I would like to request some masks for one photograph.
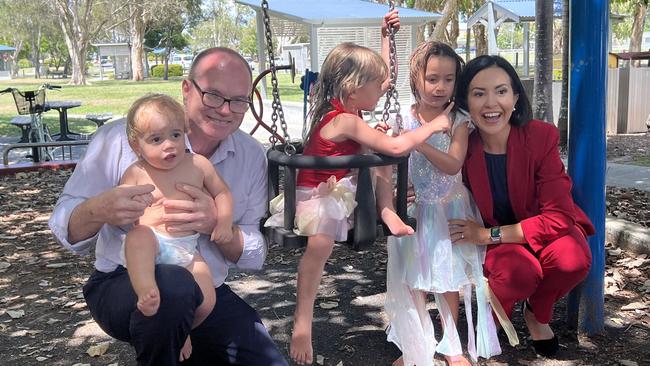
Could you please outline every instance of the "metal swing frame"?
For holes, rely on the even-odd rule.
[[[377,208],[370,168],[379,166],[398,165],[397,180],[396,212],[403,221],[415,229],[416,223],[415,219],[407,215],[408,156],[391,157],[380,154],[365,154],[330,157],[306,156],[301,154],[303,144],[291,142],[284,117],[277,84],[276,71],[283,67],[276,67],[275,62],[268,6],[268,1],[262,0],[262,10],[264,18],[265,34],[270,67],[264,75],[271,73],[272,78],[273,112],[271,117],[272,123],[268,129],[271,134],[270,140],[272,147],[267,151],[268,165],[268,200],[280,194],[280,166],[283,170],[284,208],[284,227],[264,227],[267,240],[291,248],[304,247],[308,238],[294,233],[294,226],[296,207],[296,169],[358,169],[357,189],[355,198],[358,204],[354,211],[354,225],[348,236],[348,243],[356,250],[365,250],[376,241],[378,233],[391,235],[386,225],[379,226],[377,222]],[[391,87],[388,92],[383,115],[384,121],[388,121],[391,98],[395,103],[397,128],[401,130],[401,119],[397,92],[395,89],[396,73],[394,30],[390,27],[391,75]],[[278,133],[277,128],[278,119],[282,129],[283,137]],[[390,9],[394,9],[394,2],[389,0]],[[267,218],[271,214],[267,210]]]

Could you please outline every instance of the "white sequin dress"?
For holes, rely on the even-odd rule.
[[[483,278],[484,246],[452,244],[449,237],[448,219],[470,219],[481,223],[480,214],[469,193],[463,184],[460,173],[450,176],[433,166],[423,154],[413,151],[409,160],[409,175],[415,189],[416,199],[413,209],[417,220],[417,229],[414,235],[402,238],[388,237],[387,295],[385,307],[389,319],[388,340],[393,342],[402,350],[405,365],[432,366],[435,352],[451,356],[463,353],[461,342],[448,305],[441,294],[445,292],[461,292],[463,296],[468,327],[468,352],[474,361],[478,356],[488,358],[501,352],[489,303],[487,285]],[[424,292],[434,292],[436,304],[444,324],[442,340],[437,344],[431,319],[425,307],[426,297]],[[442,151],[447,152],[451,141],[449,134],[439,133],[428,138],[427,143]],[[449,115],[453,122],[452,133],[461,123],[470,123],[467,115],[458,113],[454,116]],[[472,315],[472,288],[476,288],[477,308],[476,339]],[[420,122],[409,114],[404,119],[405,129],[410,130],[420,126]]]

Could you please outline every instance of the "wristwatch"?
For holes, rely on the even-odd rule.
[[[490,239],[493,244],[496,244],[501,243],[502,239],[501,233],[501,229],[499,226],[495,226],[490,228]]]

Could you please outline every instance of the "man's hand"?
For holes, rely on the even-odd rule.
[[[121,185],[108,190],[94,197],[88,199],[76,207],[71,213],[68,225],[68,243],[74,244],[82,240],[88,239],[97,233],[104,224],[119,226],[132,224],[142,216],[145,210],[153,201],[153,193],[155,186],[148,184],[146,185]]]
[[[193,200],[166,200],[162,203],[165,210],[177,210],[182,212],[168,213],[163,214],[163,219],[169,232],[190,231],[194,231],[203,234],[211,235],[216,223],[217,212],[213,198],[208,193],[197,187],[187,184],[177,184],[176,189],[189,195]]]
[[[144,185],[121,185],[104,192],[97,196],[96,204],[93,210],[101,222],[116,226],[132,224],[143,215],[144,211],[153,201],[153,197],[152,193],[156,187],[150,184]]]

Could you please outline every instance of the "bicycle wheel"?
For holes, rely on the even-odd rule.
[[[44,147],[40,149],[42,149],[44,154],[41,156],[44,156],[47,162],[48,161],[54,160],[53,156],[54,154],[54,147]],[[44,123],[42,123],[43,137],[43,141],[46,142],[52,142],[53,140],[50,133],[49,127]]]

